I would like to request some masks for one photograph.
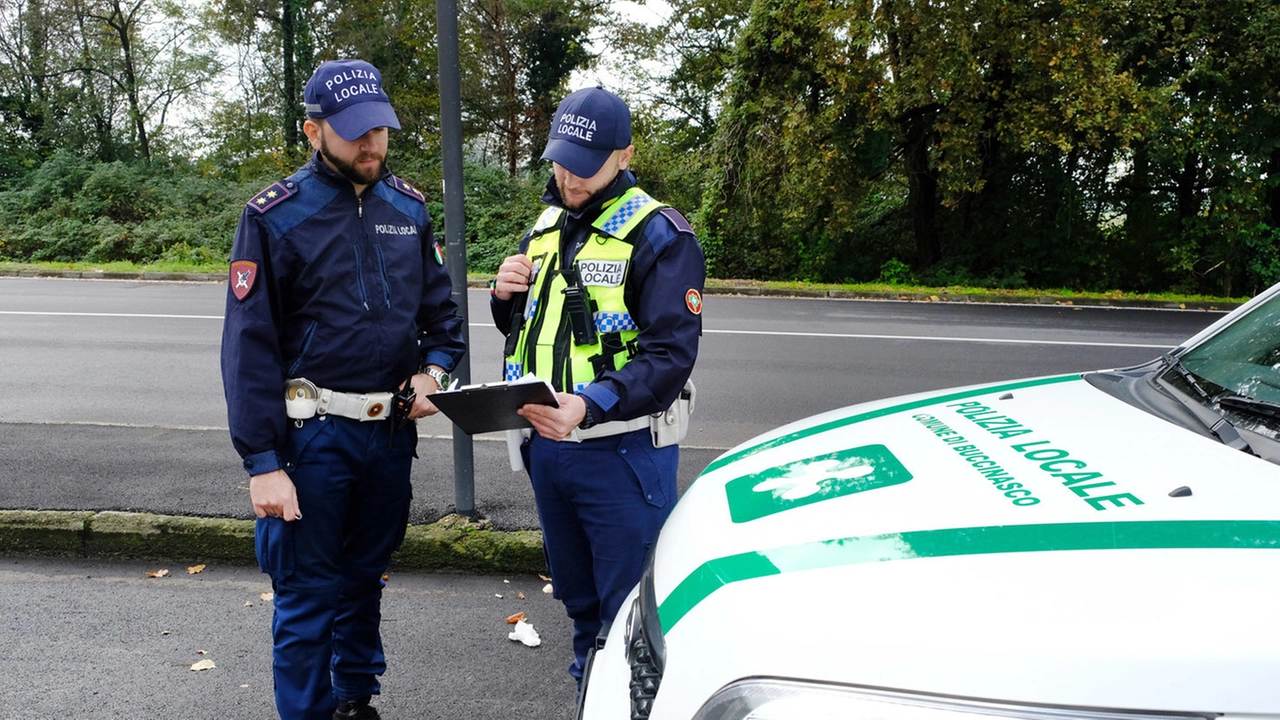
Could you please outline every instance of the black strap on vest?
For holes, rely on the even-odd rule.
[[[596,333],[602,351],[588,359],[594,371],[594,379],[599,379],[605,372],[617,369],[614,357],[625,352],[628,361],[639,352],[638,340],[634,339],[624,344],[620,331]],[[515,355],[520,334],[524,329],[524,312],[517,312],[512,315],[511,323],[504,347],[504,358]],[[634,246],[634,238],[642,236],[648,224],[659,213],[661,209],[651,213],[625,237],[618,239]],[[588,288],[580,284],[581,296],[589,310],[591,332],[595,332],[594,317],[596,303],[590,296]],[[563,231],[567,213],[562,211],[558,222],[536,234],[530,234],[529,243],[535,238],[555,230]],[[558,270],[565,274],[570,288],[576,284],[571,281],[577,278],[576,267]],[[587,228],[587,242],[591,242],[591,236],[597,232],[594,228]],[[573,335],[579,334],[576,325],[573,329]],[[527,347],[526,354],[532,356]],[[543,287],[550,287],[550,281]],[[556,366],[563,364],[557,360]],[[572,320],[572,311],[568,313]],[[566,296],[566,303],[571,299]]]

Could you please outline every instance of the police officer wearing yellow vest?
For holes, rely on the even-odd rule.
[[[518,253],[503,260],[492,287],[491,308],[497,327],[507,335],[505,377],[511,381],[529,373],[550,382],[558,392],[559,408],[530,404],[520,410],[534,430],[520,449],[532,483],[555,592],[573,621],[575,660],[569,672],[580,685],[587,654],[603,624],[613,621],[626,594],[640,578],[647,552],[677,499],[678,445],[692,402],[691,375],[700,339],[705,258],[692,229],[682,214],[643,193],[628,168],[633,154],[629,107],[615,94],[596,86],[571,93],[556,109],[543,159],[554,164],[542,201],[548,206],[520,243]]]

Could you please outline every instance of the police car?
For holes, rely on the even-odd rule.
[[[648,569],[591,657],[578,716],[591,720],[779,720],[845,718],[880,720],[1223,718],[1280,718],[1280,292],[1277,285],[1157,360],[1138,367],[1004,382],[900,397],[821,414],[753,439],[713,461],[680,499],[656,543]]]

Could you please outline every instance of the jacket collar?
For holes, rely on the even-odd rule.
[[[354,190],[354,186],[349,179],[333,170],[323,159],[318,150],[313,150],[312,156],[305,166],[305,168],[322,179],[329,184]],[[377,182],[383,182],[393,175],[384,164],[381,176]],[[370,183],[370,186],[377,183]]]

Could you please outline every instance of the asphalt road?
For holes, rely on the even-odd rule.
[[[109,509],[248,518],[247,483],[227,436],[218,364],[224,285],[0,278],[0,509]],[[779,424],[860,401],[963,384],[1139,363],[1179,343],[1220,316],[1216,313],[1023,306],[985,306],[711,296],[705,300],[705,335],[694,377],[700,391],[693,426],[682,451],[682,488],[715,456]],[[271,716],[268,580],[253,567],[211,567],[191,576],[185,568],[199,558],[175,558],[169,563],[63,561],[7,558],[0,560],[0,718],[266,718]],[[386,718],[571,718],[574,686],[564,671],[571,659],[568,621],[539,578],[394,573],[383,602],[389,667],[380,704]],[[477,508],[503,530],[537,526],[526,478],[509,470],[503,444],[482,437],[474,440]],[[415,465],[413,522],[430,522],[453,508],[452,444],[448,422],[436,419],[419,424],[421,461]],[[472,380],[497,380],[500,336],[489,325],[483,292],[471,293]],[[507,615],[525,610],[544,640],[530,649],[506,639]],[[217,668],[196,672],[190,665],[212,659]]]
[[[0,558],[0,718],[7,720],[103,720],[119,718],[146,720],[256,720],[275,717],[271,673],[270,601],[261,599],[271,584],[256,568],[213,566],[193,575],[182,564],[71,561]],[[558,601],[540,591],[545,583],[538,578],[392,573],[384,590],[383,633],[389,671],[382,677],[383,693],[375,702],[387,720],[513,720],[527,718],[566,720],[572,717],[576,690],[566,671],[572,659],[569,623]],[[532,648],[508,639],[507,616],[523,610],[540,635],[543,644]],[[196,672],[190,666],[211,659],[215,668]],[[170,573],[156,579],[145,574],[164,569]]]
[[[219,368],[221,320],[226,290],[223,284],[0,278],[0,508],[117,510],[248,518],[247,481],[228,440]],[[683,445],[680,478],[683,490],[714,457],[762,432],[815,413],[873,399],[979,382],[1134,364],[1158,355],[1218,318],[1221,313],[1014,305],[1008,306],[712,296],[705,301],[705,332],[694,377],[699,393],[690,433]],[[501,529],[536,528],[537,521],[526,477],[509,469],[504,442],[481,435],[473,440],[476,509]],[[439,415],[419,423],[421,461],[415,465],[412,523],[431,522],[454,509],[452,425]],[[490,325],[485,292],[470,292],[471,381],[499,379],[501,335]]]

